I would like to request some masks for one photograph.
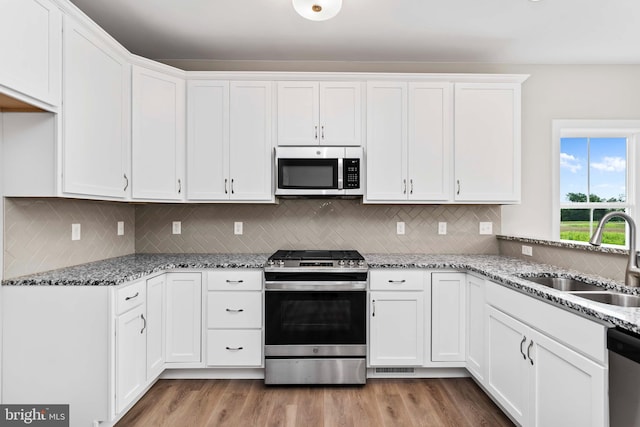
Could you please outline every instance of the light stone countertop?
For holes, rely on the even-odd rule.
[[[558,276],[579,279],[611,290],[640,295],[640,289],[628,288],[622,283],[604,278],[554,266],[514,258],[495,255],[478,255],[363,254],[371,269],[394,268],[416,268],[463,271],[481,274],[494,281],[593,319],[610,323],[640,334],[640,308],[626,308],[594,302],[526,280],[526,276]],[[136,254],[5,280],[1,283],[6,286],[116,286],[151,274],[178,269],[243,268],[263,268],[269,254]]]

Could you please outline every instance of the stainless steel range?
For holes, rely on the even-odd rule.
[[[363,257],[356,251],[335,251],[312,250],[308,251],[278,251],[269,257],[265,271],[265,384],[364,384],[366,380],[366,298],[368,267]]]

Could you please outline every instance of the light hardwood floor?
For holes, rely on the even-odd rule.
[[[152,388],[115,427],[206,426],[370,426],[449,426],[453,427],[470,426],[513,426],[511,422],[470,378],[455,379],[369,379],[366,386],[310,387],[266,386],[260,380],[160,380]]]

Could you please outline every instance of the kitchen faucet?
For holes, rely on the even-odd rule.
[[[636,250],[636,226],[632,217],[627,214],[622,212],[614,211],[615,212],[610,212],[603,216],[589,242],[591,245],[600,246],[602,242],[602,237],[604,230],[604,226],[611,218],[618,217],[626,220],[629,225],[629,258],[625,273],[625,285],[632,287],[640,287],[640,269],[638,266]]]

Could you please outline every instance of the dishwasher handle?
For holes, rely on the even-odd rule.
[[[607,347],[609,350],[635,362],[640,364],[640,335],[616,327],[608,329],[607,334]]]

